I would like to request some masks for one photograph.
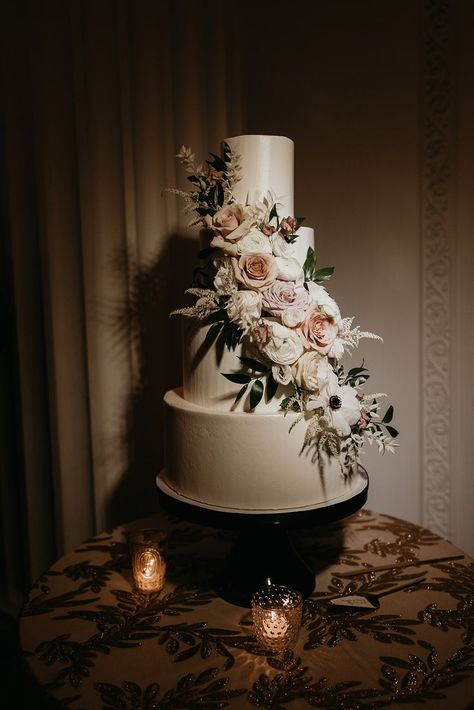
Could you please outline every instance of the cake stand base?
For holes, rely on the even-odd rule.
[[[326,503],[281,511],[247,511],[211,506],[190,499],[175,492],[159,474],[156,479],[161,506],[176,517],[209,527],[237,530],[238,537],[226,560],[224,569],[215,582],[215,590],[223,599],[239,606],[250,607],[253,593],[260,587],[269,583],[282,584],[298,590],[305,598],[313,592],[315,585],[315,575],[295,550],[288,535],[288,530],[319,525],[339,520],[359,510],[367,501],[368,483],[367,473],[360,474],[360,483],[348,494]]]

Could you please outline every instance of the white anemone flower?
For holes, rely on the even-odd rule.
[[[360,419],[361,405],[357,395],[356,389],[348,385],[339,386],[336,375],[330,378],[328,383],[317,398],[313,399],[308,402],[308,409],[313,409],[322,408],[332,427],[342,436],[349,436],[351,432],[351,426],[355,425]]]

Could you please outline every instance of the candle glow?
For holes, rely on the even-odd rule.
[[[139,591],[146,592],[156,592],[161,590],[164,585],[166,569],[166,561],[159,548],[163,538],[157,535],[153,535],[144,531],[141,531],[133,536],[130,543],[134,584]]]
[[[252,600],[252,612],[256,637],[260,644],[267,649],[280,652],[293,647],[296,642],[301,625],[302,611],[302,598],[299,592],[283,586],[270,584],[255,593]]]

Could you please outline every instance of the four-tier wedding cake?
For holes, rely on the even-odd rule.
[[[196,298],[194,305],[176,311],[183,315],[183,387],[165,394],[165,468],[158,478],[159,488],[186,501],[221,509],[258,512],[300,510],[343,500],[359,493],[367,484],[360,467],[360,450],[364,437],[376,442],[381,450],[393,449],[392,407],[380,418],[376,398],[361,391],[369,375],[364,365],[345,372],[339,361],[345,351],[357,346],[361,337],[378,337],[353,327],[351,318],[342,318],[337,305],[321,284],[332,275],[332,267],[317,268],[313,229],[302,225],[302,219],[293,217],[293,141],[281,136],[244,135],[225,140],[221,157],[211,153],[211,159],[196,168],[191,150],[183,146],[178,156],[188,174],[193,189],[189,192],[170,190],[183,196],[201,231],[200,264],[189,292]]]

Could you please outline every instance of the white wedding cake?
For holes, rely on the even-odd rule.
[[[225,139],[222,157],[212,154],[212,159],[195,168],[192,151],[183,146],[179,154],[193,188],[190,193],[180,193],[197,216],[193,223],[205,228],[196,283],[189,291],[197,299],[194,305],[179,311],[183,316],[183,387],[165,393],[165,468],[158,478],[158,487],[184,501],[219,509],[252,512],[294,511],[348,499],[365,489],[366,479],[358,464],[363,437],[375,440],[382,449],[393,449],[390,407],[382,421],[377,415],[378,404],[365,396],[359,387],[369,378],[366,367],[354,368],[346,375],[338,362],[345,350],[356,347],[361,337],[377,337],[352,327],[352,319],[342,319],[336,303],[321,285],[332,273],[332,267],[317,269],[313,229],[301,226],[302,219],[293,218],[293,142],[286,137],[249,135]]]

